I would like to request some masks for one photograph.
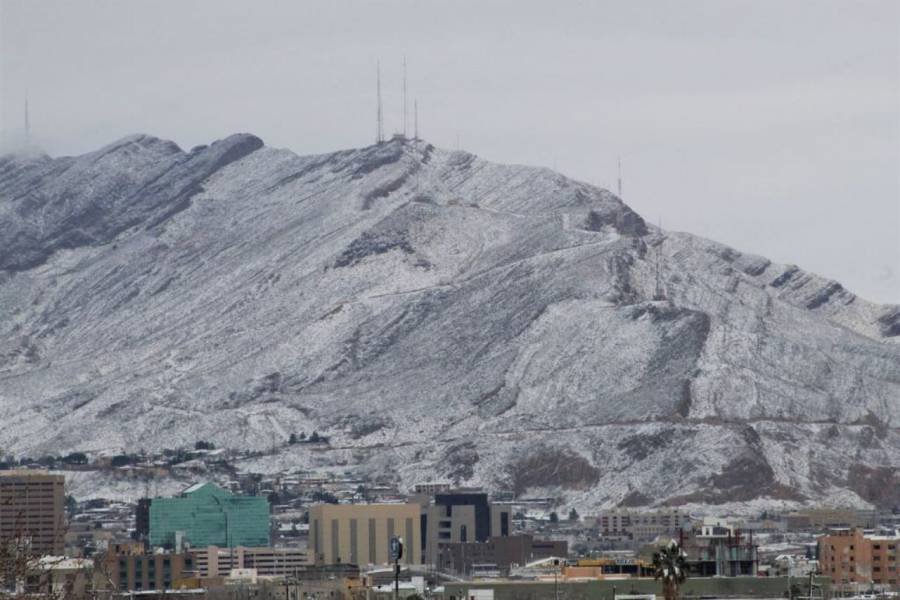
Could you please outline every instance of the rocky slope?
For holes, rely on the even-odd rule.
[[[816,275],[696,237],[653,228],[610,192],[568,179],[546,169],[493,164],[468,154],[400,140],[356,150],[306,157],[267,147],[253,135],[236,135],[189,152],[150,136],[132,136],[85,156],[10,155],[0,158],[0,446],[20,453],[172,447],[204,438],[225,446],[266,448],[283,443],[292,432],[319,430],[332,438],[329,448],[293,447],[250,466],[265,470],[285,466],[358,468],[412,482],[440,478],[526,494],[557,495],[578,506],[756,502],[896,503],[900,494],[900,307],[875,305]]]

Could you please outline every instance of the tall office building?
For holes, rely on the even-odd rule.
[[[422,534],[420,544],[427,564],[436,564],[441,545],[452,543],[486,542],[492,537],[504,537],[510,535],[511,514],[509,506],[492,504],[488,500],[488,495],[483,492],[459,490],[436,493],[431,504],[423,506],[421,519]]]
[[[310,561],[318,565],[330,565],[345,563],[361,565],[389,563],[389,544],[392,537],[403,537],[405,548],[401,564],[422,564],[420,521],[421,506],[416,503],[394,504],[317,505],[310,508]]]
[[[268,499],[260,496],[237,496],[211,483],[198,483],[188,488],[175,498],[153,498],[149,505],[149,544],[154,547],[175,548],[186,545],[194,548],[211,546],[230,547],[242,546],[259,547],[270,545],[270,523]]]
[[[0,471],[0,540],[20,545],[28,553],[38,555],[62,555],[64,551],[65,520],[64,509],[65,504],[64,479],[63,475],[52,475],[45,471],[33,470]]]

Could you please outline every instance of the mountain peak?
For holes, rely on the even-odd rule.
[[[897,308],[876,306],[813,274],[694,236],[654,229],[612,193],[539,167],[496,164],[471,154],[401,140],[311,157],[266,147],[255,135],[239,134],[186,152],[149,136],[128,137],[95,153],[0,169],[0,446],[22,453],[192,446],[199,438],[230,447],[272,449],[273,439],[285,441],[275,454],[239,466],[265,470],[288,464],[310,469],[336,465],[407,484],[422,475],[497,489],[559,497],[580,508],[663,501],[773,503],[882,502],[886,465],[900,465],[900,351]],[[325,433],[335,445],[315,450],[287,443],[292,432]],[[677,469],[659,456],[678,456]]]

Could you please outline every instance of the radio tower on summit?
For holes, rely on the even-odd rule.
[[[622,184],[621,161],[621,157],[618,157],[618,196],[621,200],[622,196]]]
[[[28,93],[27,89],[25,93],[24,110],[24,127],[25,145],[28,146],[30,145],[30,125],[29,114]]]
[[[406,57],[404,54],[403,61],[402,97],[402,122],[401,133],[405,139],[407,132],[408,111],[407,113],[407,68]]]
[[[383,117],[381,89],[380,72],[380,62],[377,62],[376,70],[377,72],[377,114],[376,139],[376,143],[382,143],[384,140]]]

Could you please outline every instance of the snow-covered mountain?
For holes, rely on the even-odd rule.
[[[272,148],[243,133],[188,152],[153,136],[132,136],[84,156],[7,155],[0,160],[0,446],[18,453],[173,447],[206,438],[222,446],[268,448],[282,444],[292,431],[329,435],[330,447],[295,445],[254,465],[257,469],[335,465],[398,477],[406,484],[428,479],[447,479],[527,494],[556,495],[577,506],[739,502],[896,503],[900,494],[900,307],[875,305],[816,275],[687,234],[655,229],[611,193],[540,168],[494,164],[468,154],[399,139],[366,148],[310,157]]]

